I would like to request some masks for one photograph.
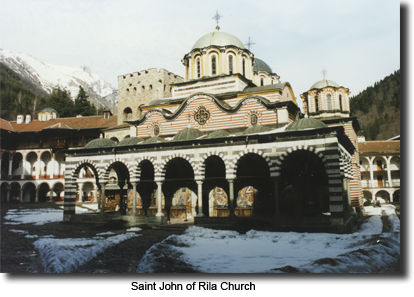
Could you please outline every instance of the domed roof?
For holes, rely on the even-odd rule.
[[[298,120],[297,120],[290,124],[286,127],[285,131],[295,131],[307,129],[327,128],[327,125],[321,121],[313,118],[303,118]]]
[[[240,135],[247,135],[251,134],[256,133],[266,132],[272,130],[268,127],[264,126],[253,126],[248,128],[239,134]]]
[[[204,48],[212,45],[221,46],[225,46],[232,45],[242,49],[246,49],[245,48],[243,44],[238,38],[231,34],[224,32],[218,31],[214,31],[216,32],[209,33],[200,38],[194,45],[191,49]]]
[[[255,58],[254,60],[253,69],[254,72],[265,71],[269,73],[272,73],[272,71],[270,67],[263,61],[259,59]]]
[[[210,133],[205,137],[209,139],[214,138],[218,138],[227,137],[229,136],[229,132],[228,132],[224,130],[217,130],[215,131]]]
[[[159,137],[153,137],[146,139],[143,143],[143,144],[147,144],[160,142],[164,142],[167,141],[163,138]]]
[[[173,140],[173,141],[190,140],[195,139],[203,135],[205,135],[200,130],[192,128],[187,128],[178,132],[175,136]]]
[[[128,137],[126,138],[125,138],[117,144],[119,145],[117,146],[128,145],[132,145],[137,144],[143,141],[143,139],[138,137]]]
[[[88,142],[85,146],[85,148],[95,148],[111,146],[117,143],[109,139],[102,138],[98,138]]]
[[[329,86],[339,88],[340,86],[336,83],[332,81],[324,79],[320,81],[319,81],[312,85],[313,86],[309,89],[321,89]]]
[[[40,112],[42,113],[46,112],[53,113],[53,112],[57,114],[59,113],[54,109],[52,108],[45,108]]]

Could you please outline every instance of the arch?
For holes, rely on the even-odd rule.
[[[113,137],[109,139],[113,141],[116,143],[119,143],[119,141],[117,137]]]
[[[1,193],[0,191],[1,202],[5,202],[11,197],[8,197],[8,192],[10,195],[10,187],[8,183],[7,182],[3,182],[2,184],[1,182]]]
[[[10,153],[6,151],[2,153],[2,156],[1,161],[2,159],[1,166],[1,179],[7,179],[8,174],[9,170],[9,165]]]
[[[53,191],[56,193],[56,197],[54,197],[54,201],[63,201],[64,196],[63,198],[62,194],[64,191],[64,184],[63,184],[60,182],[56,182],[52,187]]]
[[[235,66],[235,61],[234,61],[236,56],[233,52],[229,52],[227,55],[228,59],[228,74],[233,74],[235,73],[234,64]]]
[[[393,198],[393,202],[400,202],[400,190],[396,190],[396,192],[395,190],[392,196]]]
[[[155,168],[153,162],[155,161],[151,158],[143,158],[138,161],[137,170],[137,178],[139,182],[137,186],[137,191],[140,197],[141,205],[136,204],[139,209],[141,207],[145,215],[148,215],[148,210],[150,207],[154,208],[151,213],[155,215],[156,211],[157,202],[155,198],[154,192],[156,191],[157,187],[155,180]]]
[[[209,54],[210,68],[210,75],[213,76],[217,75],[219,74],[218,69],[219,71],[219,56],[217,52],[213,51],[212,50]]]
[[[267,154],[263,153],[264,152],[255,148],[250,148],[248,149],[243,150],[245,151],[240,152],[236,155],[234,155],[232,160],[230,161],[229,159],[227,166],[227,171],[228,173],[226,177],[228,178],[232,178],[236,173],[238,169],[239,160],[248,154],[255,154],[260,156],[264,159],[267,164],[270,170],[273,166],[273,161],[269,158]]]
[[[22,175],[23,165],[23,155],[19,152],[17,152],[13,154],[12,167],[12,173],[13,179],[20,179],[21,175]]]
[[[269,161],[261,155],[256,153],[251,152],[245,154],[237,160],[236,179],[234,185],[234,189],[237,194],[235,209],[236,216],[254,216],[258,215],[263,217],[272,215],[274,211],[274,204],[271,200],[271,183]],[[254,205],[252,204],[241,203],[241,201],[249,201],[254,197]]]
[[[197,78],[201,78],[202,76],[202,68],[201,61],[201,57],[199,54],[194,56],[195,65],[194,72],[194,77]]]
[[[50,151],[43,151],[40,156],[40,160],[39,177],[41,178],[50,178],[50,172],[51,166],[49,166],[50,163],[52,159],[52,156]]]
[[[38,187],[38,201],[41,202],[45,202],[49,201],[50,197],[47,195],[51,189],[50,188],[49,184],[44,182],[45,183],[41,183]]]
[[[123,111],[123,119],[126,120],[132,120],[132,109],[130,107],[126,107]]]
[[[24,184],[22,188],[23,188],[23,194],[22,201],[25,202],[35,202],[36,194],[36,185],[32,182],[28,182]]]
[[[328,178],[326,170],[326,164],[323,160],[320,155],[308,150],[301,149],[290,152],[282,159],[281,170],[281,176],[279,186],[280,200],[279,204],[280,210],[280,214],[287,217],[298,216],[317,216],[330,211],[329,188]]]
[[[392,200],[389,199],[392,197],[388,191],[384,190],[380,190],[376,192],[375,196],[375,200],[380,202],[381,203],[388,203]]]
[[[327,100],[327,110],[333,110],[332,101],[331,94],[327,94],[326,96]]]

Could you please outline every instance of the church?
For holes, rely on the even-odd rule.
[[[108,217],[116,211],[127,221],[165,224],[172,220],[194,220],[194,224],[206,227],[245,230],[252,228],[264,230],[333,232],[342,233],[350,232],[359,213],[363,211],[357,138],[357,133],[360,129],[357,119],[350,116],[349,91],[346,87],[326,79],[311,84],[309,89],[297,98],[289,82],[283,82],[267,63],[260,59],[234,35],[223,32],[217,24],[216,30],[199,38],[183,57],[184,78],[165,70],[150,69],[118,76],[119,95],[117,125],[104,129],[100,137],[87,143],[84,147],[66,150],[64,221],[78,220],[75,209],[79,175],[87,172],[97,187],[100,216]],[[302,101],[303,111],[298,107],[298,100]]]

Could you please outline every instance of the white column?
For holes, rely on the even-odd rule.
[[[12,174],[12,164],[13,160],[9,160],[9,162],[8,175],[11,176]]]
[[[374,177],[373,170],[372,165],[373,167],[372,163],[375,157],[369,157],[367,158],[369,162],[370,176],[370,186],[373,187],[374,187]]]
[[[229,208],[230,212],[229,216],[235,216],[235,211],[234,194],[234,180],[230,179],[228,179],[229,185]]]
[[[387,165],[387,169],[388,183],[389,187],[392,187],[391,171],[390,169],[391,165],[391,160],[392,156],[388,156],[390,157],[386,158]]]
[[[105,209],[105,184],[103,183],[101,183],[101,198],[100,196],[101,202],[101,213],[104,213]]]
[[[40,178],[40,174],[41,168],[40,169],[41,164],[41,160],[39,156],[36,158],[38,158],[36,164],[37,164],[36,167],[36,171],[37,169],[36,174],[36,179],[39,179]]]
[[[137,197],[136,193],[137,195],[136,189],[137,183],[135,182],[132,183],[133,187],[133,216],[137,215],[136,214],[136,195]]]
[[[52,166],[51,166],[52,168],[50,178],[52,179],[54,178],[55,170],[55,156],[52,152],[51,158],[51,162],[50,160]]]
[[[162,217],[165,215],[162,212],[162,182],[160,181],[159,181],[155,183],[157,183],[157,212],[156,216]]]
[[[202,196],[202,187],[203,181],[199,180],[197,180],[198,188],[198,212],[197,217],[204,217],[203,209]]]
[[[23,180],[25,176],[25,170],[26,162],[25,157],[22,153],[22,166],[21,179]]]

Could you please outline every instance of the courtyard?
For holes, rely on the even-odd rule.
[[[126,222],[62,222],[63,212],[62,205],[51,203],[2,205],[1,214],[1,272],[6,273],[251,273],[400,273],[400,232],[399,205],[384,204],[380,207],[366,207],[366,216],[361,223],[359,230],[351,234],[279,232],[271,232],[251,230],[244,233],[228,230],[216,230],[194,226],[192,222],[174,221],[165,226],[142,224],[138,225]],[[94,204],[78,204],[77,212],[93,213],[98,210]]]

